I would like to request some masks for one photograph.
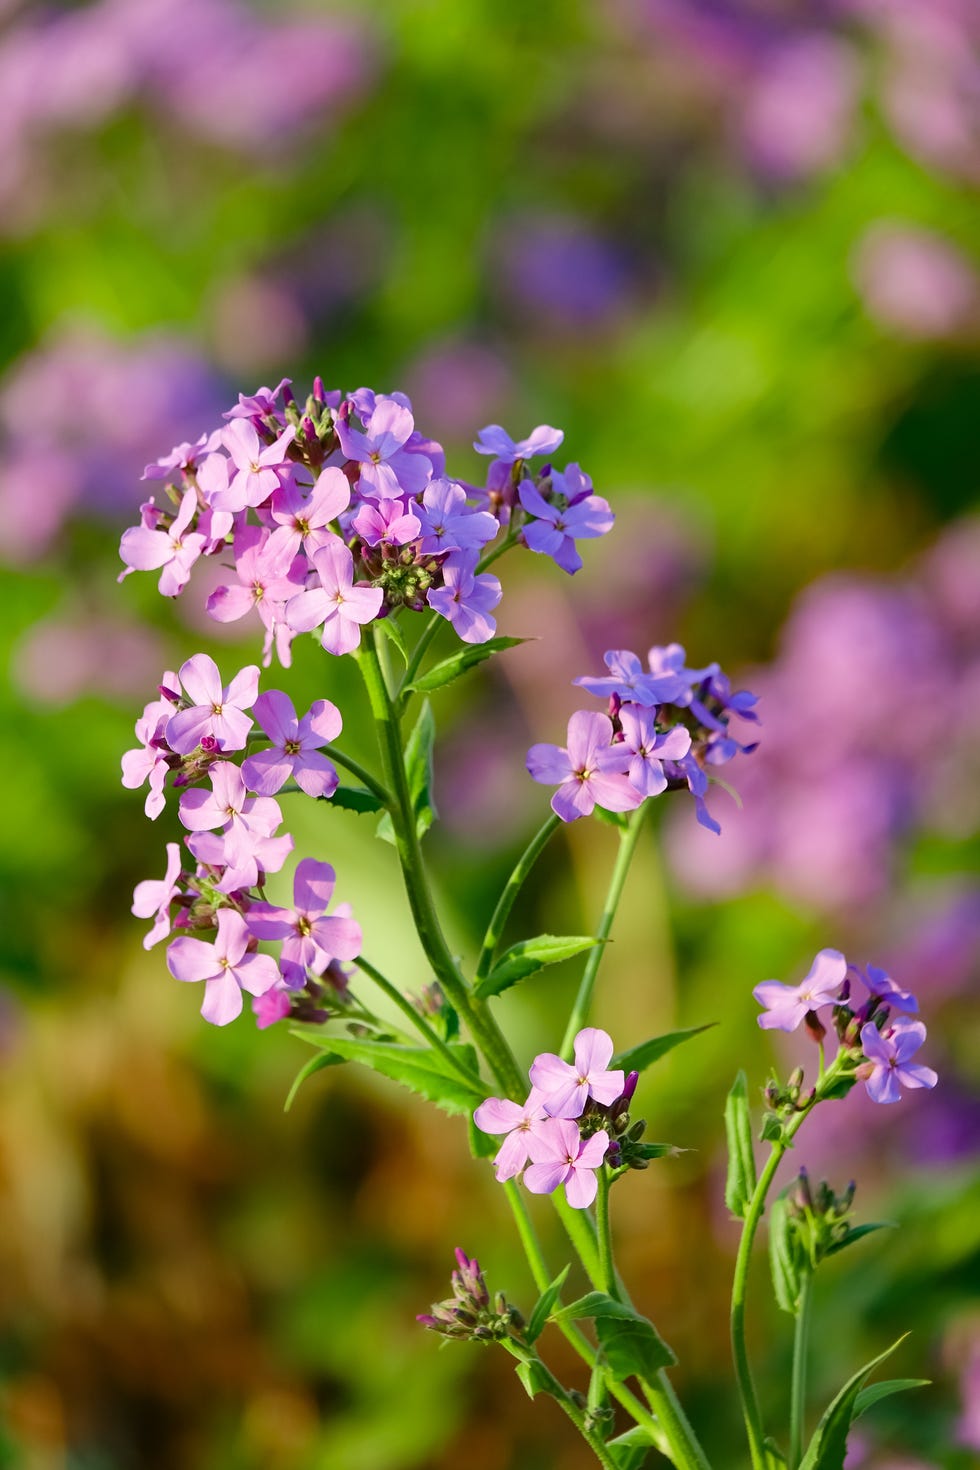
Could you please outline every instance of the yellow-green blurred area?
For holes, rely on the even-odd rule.
[[[488,1162],[471,1160],[463,1124],[352,1065],[319,1072],[282,1108],[307,1049],[283,1028],[208,1027],[129,911],[134,883],[163,874],[165,842],[180,835],[173,802],[155,825],[119,783],[119,759],[164,670],[206,649],[226,675],[260,657],[259,622],[218,627],[205,616],[209,565],[173,604],[141,573],[117,586],[119,534],[138,519],[143,465],[217,425],[238,394],[279,380],[409,393],[420,429],[446,445],[450,474],[483,483],[472,439],[490,421],[519,436],[550,422],[619,518],[574,579],[522,549],[502,562],[501,632],[535,639],[436,697],[438,822],[425,844],[453,946],[471,968],[499,887],[548,805],[523,768],[531,741],[557,741],[606,649],[679,642],[762,694],[760,748],[725,771],[746,805],[714,793],[722,838],[698,831],[686,796],[662,798],[631,875],[593,1013],[621,1047],[675,1028],[717,1023],[643,1077],[633,1114],[681,1151],[615,1186],[613,1224],[625,1280],[681,1360],[673,1378],[718,1470],[747,1464],[729,1370],[727,1295],[738,1232],[724,1212],[721,1108],[739,1065],[759,1100],[769,1067],[816,1066],[812,1044],[759,1033],[751,988],[772,976],[795,984],[824,945],[884,966],[919,997],[939,1086],[883,1108],[857,1092],[807,1123],[793,1158],[840,1189],[857,1179],[857,1219],[895,1223],[827,1264],[816,1281],[809,1423],[854,1369],[910,1329],[890,1368],[933,1385],[883,1403],[858,1424],[847,1470],[968,1470],[980,1452],[980,1315],[976,978],[980,945],[980,532],[976,515],[980,317],[980,14],[972,0],[285,0],[103,0],[67,6],[0,4],[0,533],[4,594],[0,967],[0,1466],[45,1470],[572,1470],[593,1460],[554,1402],[527,1400],[505,1353],[437,1340],[414,1320],[446,1291],[457,1244],[526,1312],[536,1296]],[[391,848],[374,837],[374,821],[292,796],[282,802],[298,853],[331,862],[365,932],[365,955],[411,994],[429,983]],[[588,932],[597,922],[616,840],[611,827],[583,820],[559,834],[530,880],[507,937]],[[371,766],[374,738],[354,669],[301,638],[291,674],[271,668],[262,684],[340,705],[348,749]],[[558,1045],[579,972],[570,961],[494,1003],[522,1062]],[[791,1321],[773,1307],[760,1247],[749,1335],[766,1416],[786,1425]],[[569,1252],[547,1199],[529,1200],[556,1275]],[[563,1340],[549,1328],[541,1346],[563,1382],[587,1388]]]

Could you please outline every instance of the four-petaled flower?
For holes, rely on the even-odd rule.
[[[625,1075],[622,1069],[607,1070],[615,1049],[611,1037],[604,1030],[589,1027],[578,1031],[574,1041],[574,1066],[553,1053],[540,1054],[530,1068],[530,1081],[539,1092],[541,1103],[549,1116],[576,1120],[581,1115],[589,1097],[608,1107],[622,1095]]]
[[[596,538],[606,534],[612,527],[615,518],[607,502],[599,496],[590,495],[561,507],[545,500],[530,481],[523,481],[518,490],[522,506],[532,519],[522,527],[523,540],[532,551],[551,556],[559,567],[573,575],[583,564],[575,546],[575,540]]]
[[[778,1029],[788,1032],[795,1030],[809,1012],[835,1002],[839,999],[848,968],[846,959],[839,951],[827,948],[818,953],[806,977],[798,986],[792,987],[777,981],[765,981],[754,988],[753,996],[765,1009],[757,1019],[762,1029]]]
[[[181,870],[180,850],[177,843],[167,843],[166,848],[168,861],[164,880],[144,880],[135,886],[131,911],[137,918],[154,918],[154,923],[144,938],[143,947],[148,950],[170,933],[170,906],[178,891],[178,881]]]
[[[143,525],[127,529],[122,535],[119,551],[127,567],[118,580],[122,580],[133,570],[161,570],[158,586],[162,596],[177,597],[189,580],[193,566],[200,556],[206,544],[206,537],[201,533],[188,530],[198,509],[196,490],[189,488],[184,494],[176,516],[168,530],[147,528]]]
[[[633,809],[642,802],[644,796],[631,785],[627,774],[632,754],[622,743],[612,744],[613,726],[607,715],[577,710],[568,722],[566,749],[544,743],[534,745],[527,754],[527,768],[533,779],[543,784],[556,784],[560,787],[551,800],[552,809],[564,821],[569,822],[592,812],[597,804],[607,810],[619,812]]]
[[[304,792],[313,798],[328,797],[337,789],[338,775],[332,764],[318,749],[337,738],[342,729],[342,718],[336,706],[326,699],[316,700],[302,719],[298,719],[293,703],[284,692],[272,690],[261,694],[254,704],[254,714],[272,742],[271,748],[257,752],[243,761],[242,772],[250,790],[264,796],[274,796],[291,777]]]
[[[166,739],[172,750],[181,755],[189,754],[207,737],[211,737],[223,753],[244,749],[253,720],[243,712],[254,704],[258,688],[259,668],[253,664],[240,671],[226,688],[222,686],[220,674],[213,659],[202,653],[193,656],[180,667],[179,680],[192,705],[172,715],[166,728]]]
[[[479,453],[493,456],[507,465],[539,455],[550,454],[562,444],[564,437],[564,432],[545,425],[537,426],[527,438],[515,442],[500,425],[492,424],[482,429],[472,447]]]
[[[384,594],[382,588],[353,584],[354,566],[351,551],[338,539],[317,550],[312,559],[320,584],[293,597],[286,605],[286,623],[296,632],[310,631],[322,624],[322,647],[336,655],[350,653],[360,645],[360,626],[373,620],[381,610]]]
[[[509,1099],[489,1098],[474,1111],[474,1121],[481,1130],[489,1134],[507,1133],[507,1136],[493,1161],[498,1182],[504,1182],[518,1174],[528,1161],[530,1135],[548,1115],[543,1103],[541,1093],[533,1086],[523,1107]]]
[[[573,1119],[552,1118],[538,1130],[528,1135],[531,1164],[524,1172],[524,1184],[531,1192],[539,1194],[551,1193],[564,1183],[567,1202],[572,1208],[586,1208],[594,1201],[597,1191],[596,1170],[601,1166],[609,1146],[609,1135],[602,1129],[585,1140],[581,1137],[577,1123]]]
[[[167,963],[172,975],[179,981],[205,983],[205,994],[201,1009],[204,1019],[216,1025],[225,1025],[237,1018],[243,1007],[242,990],[259,997],[278,983],[279,971],[275,961],[269,956],[248,952],[250,935],[243,918],[236,910],[223,908],[216,913],[217,935],[213,944],[188,936],[181,936],[172,942],[167,953]]]
[[[362,932],[359,924],[351,918],[348,905],[340,905],[332,916],[326,913],[333,891],[336,876],[332,865],[305,858],[298,864],[294,879],[294,908],[287,909],[260,902],[252,904],[247,915],[247,927],[258,939],[282,941],[281,967],[284,980],[291,989],[304,985],[307,969],[316,975],[322,975],[332,960],[352,960],[361,953]]]
[[[488,573],[476,574],[477,554],[474,550],[450,554],[443,566],[444,587],[431,589],[428,593],[428,603],[433,610],[451,622],[459,637],[466,642],[475,644],[487,642],[495,633],[496,621],[488,614],[501,600],[502,588],[498,578]]]
[[[937,1072],[924,1065],[910,1062],[910,1058],[918,1051],[926,1037],[926,1027],[920,1022],[903,1019],[879,1032],[873,1021],[862,1026],[860,1036],[863,1053],[867,1060],[858,1070],[858,1074],[865,1082],[868,1094],[876,1103],[889,1104],[900,1100],[901,1088],[933,1088],[938,1080]]]

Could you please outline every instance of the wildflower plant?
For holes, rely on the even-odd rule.
[[[490,460],[482,487],[449,477],[442,447],[419,430],[405,394],[328,391],[319,378],[301,403],[288,380],[240,398],[223,423],[146,468],[154,489],[119,547],[126,570],[158,572],[163,595],[183,595],[201,558],[221,557],[229,576],[208,598],[207,611],[219,622],[251,617],[262,634],[261,662],[230,674],[202,652],[162,676],[135,727],[139,746],[123,755],[123,784],[148,790],[144,810],[155,821],[169,804],[185,835],[166,844],[164,875],[137,885],[132,912],[152,923],[144,944],[168,942],[166,964],[175,980],[204,983],[202,1016],[216,1026],[235,1021],[249,1002],[259,1028],[285,1021],[314,1052],[297,1081],[338,1062],[360,1062],[469,1122],[474,1157],[493,1161],[540,1296],[526,1314],[488,1289],[478,1263],[458,1249],[451,1296],[418,1320],[447,1337],[498,1344],[514,1357],[526,1392],[555,1397],[604,1467],[634,1470],[653,1448],[681,1470],[708,1470],[709,1461],[666,1373],[676,1359],[650,1319],[634,1305],[614,1263],[609,1197],[671,1148],[645,1139],[645,1122],[632,1116],[644,1072],[702,1028],[617,1045],[593,1020],[600,963],[650,802],[687,792],[702,827],[721,830],[706,801],[720,768],[754,750],[755,696],[733,688],[717,663],[692,668],[679,644],[606,653],[606,674],[585,673],[574,681],[597,705],[571,713],[564,744],[536,743],[526,755],[529,778],[552,789],[551,810],[504,885],[474,964],[466,968],[449,949],[428,877],[422,842],[434,816],[431,791],[435,722],[429,697],[520,640],[495,635],[502,584],[490,567],[521,549],[552,558],[567,575],[581,567],[580,543],[609,533],[615,516],[578,465],[554,466],[563,433],[543,425],[518,441],[497,424],[482,429],[474,448]],[[934,1087],[937,1074],[914,1058],[926,1037],[914,996],[881,970],[825,948],[797,986],[767,980],[756,987],[762,1029],[806,1030],[815,1047],[813,1075],[769,1079],[759,1129],[769,1155],[758,1166],[747,1078],[740,1072],[727,1100],[727,1208],[742,1224],[730,1310],[733,1359],[753,1470],[841,1470],[850,1423],[875,1401],[911,1382],[865,1383],[887,1352],[851,1377],[805,1442],[807,1328],[811,1278],[821,1262],[877,1227],[850,1223],[854,1189],[812,1188],[805,1171],[771,1209],[770,1250],[777,1303],[797,1321],[786,1454],[764,1424],[745,1343],[749,1258],[778,1166],[814,1108],[863,1084],[875,1103],[896,1103],[904,1088]],[[293,872],[292,907],[271,904],[264,883],[294,858],[282,803],[312,800],[380,817],[378,833],[394,844],[431,981],[418,1003],[367,958],[363,930],[343,897],[343,861],[301,854]],[[619,849],[595,934],[527,937],[499,952],[513,905],[536,860],[561,824],[599,815],[618,830]],[[494,998],[555,962],[585,957],[563,1032],[523,1070],[494,1014]],[[332,701],[331,658],[355,660],[378,738],[374,764],[344,748],[344,712]],[[544,1258],[526,1194],[550,1195],[591,1289],[575,1301],[563,1298],[570,1262],[556,1276]],[[288,671],[295,637],[312,633],[324,649],[324,697],[301,711],[267,672],[275,662]],[[562,1332],[588,1369],[587,1393],[561,1383],[540,1352],[540,1336],[549,1321]],[[459,639],[455,651],[433,664],[430,645],[447,621]],[[372,1008],[378,992],[412,1031],[397,1031]]]

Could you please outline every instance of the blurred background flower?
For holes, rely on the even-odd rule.
[[[128,913],[134,882],[158,873],[163,835],[119,785],[119,758],[162,672],[200,648],[252,662],[258,646],[202,614],[210,586],[196,578],[175,609],[143,577],[116,586],[118,534],[136,517],[144,465],[211,427],[240,390],[321,371],[329,386],[403,388],[461,476],[482,477],[471,439],[485,423],[554,424],[620,520],[573,581],[531,556],[505,566],[501,632],[534,636],[462,695],[451,689],[438,705],[441,823],[429,838],[458,950],[472,957],[499,883],[547,804],[523,769],[528,744],[559,739],[578,700],[570,679],[600,669],[604,650],[682,640],[696,665],[715,657],[762,696],[760,750],[737,773],[741,807],[718,791],[719,839],[671,807],[636,860],[600,1019],[619,1041],[712,1019],[721,1023],[646,1079],[639,1099],[653,1134],[686,1149],[616,1192],[624,1271],[682,1360],[677,1381],[720,1464],[730,1464],[737,1409],[716,1392],[728,1359],[724,1303],[736,1235],[721,1206],[719,1118],[735,1056],[761,1087],[768,1060],[813,1067],[805,1042],[759,1035],[751,988],[770,976],[795,982],[822,945],[881,964],[921,996],[940,1087],[883,1110],[855,1096],[818,1114],[794,1159],[840,1188],[857,1178],[859,1214],[902,1227],[827,1268],[817,1290],[814,1394],[829,1398],[848,1369],[912,1326],[898,1371],[935,1382],[863,1420],[855,1467],[965,1470],[978,1447],[976,978],[980,951],[980,521],[977,516],[979,14],[971,0],[546,0],[535,6],[467,1],[96,0],[75,5],[6,0],[0,37],[0,550],[6,595],[0,745],[7,774],[0,852],[0,1464],[36,1470],[450,1470],[569,1470],[590,1461],[561,1416],[526,1401],[506,1363],[465,1348],[438,1354],[413,1320],[443,1289],[452,1246],[478,1254],[492,1285],[526,1308],[533,1290],[460,1129],[373,1078],[336,1067],[308,1084],[287,1118],[281,1104],[303,1056],[287,1034],[206,1028]],[[333,863],[379,963],[415,992],[430,980],[366,819],[296,809],[296,848]],[[537,869],[514,922],[527,931],[584,932],[609,858],[611,833],[576,823]],[[566,965],[499,1003],[523,1056],[547,1049],[575,969]],[[300,640],[291,691],[338,702],[353,741],[369,741],[352,674]],[[782,1403],[788,1366],[784,1327],[760,1300],[752,1321],[766,1400]],[[539,1218],[557,1268],[562,1248],[545,1207]],[[558,1372],[577,1383],[577,1365],[551,1343]]]

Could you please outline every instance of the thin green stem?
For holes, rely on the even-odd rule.
[[[502,891],[486,931],[475,972],[475,978],[477,982],[488,974],[492,966],[495,951],[503,933],[508,918],[515,901],[535,862],[552,835],[561,824],[560,819],[552,812],[522,854]]]
[[[610,1183],[607,1169],[603,1165],[597,1172],[596,1220],[599,1264],[599,1287],[610,1297],[619,1298],[619,1291],[613,1257],[609,1210]]]
[[[476,573],[479,574],[483,572],[517,543],[517,534],[510,528],[503,541],[481,558],[476,568]]]
[[[462,1078],[474,1087],[482,1096],[485,1091],[485,1085],[479,1074],[470,1069],[438,1034],[406,996],[374,966],[362,956],[358,956],[353,962],[398,1008],[412,1023],[415,1028],[458,1074]]]
[[[415,814],[404,762],[400,729],[371,626],[364,629],[357,659],[376,724],[384,778],[395,800],[390,808],[397,852],[416,929],[425,952],[449,1000],[466,1022],[505,1095],[517,1098],[526,1095],[526,1085],[507,1042],[487,1008],[472,995],[449,948],[434,905],[418,837]]]
[[[419,672],[426,653],[437,635],[440,627],[446,620],[438,613],[433,613],[421,634],[412,652],[398,691],[398,699],[401,704],[407,700],[409,687]]]
[[[322,748],[329,759],[342,766],[352,774],[389,809],[394,803],[393,796],[384,785],[358,762],[330,743]]]
[[[541,1384],[557,1401],[589,1445],[604,1470],[617,1470],[617,1464],[598,1432],[590,1426],[584,1413],[572,1396],[533,1349],[529,1349],[517,1339],[511,1338],[502,1341],[501,1345],[520,1362],[533,1364]]]
[[[812,1271],[806,1271],[803,1276],[794,1333],[791,1393],[789,1470],[797,1470],[802,1458],[805,1419],[807,1358],[812,1287]]]
[[[619,831],[619,847],[597,934],[599,943],[589,951],[579,988],[561,1047],[560,1054],[567,1059],[571,1059],[575,1036],[587,1020],[593,992],[604,949],[613,925],[646,812],[646,802],[631,813],[627,827]]]

